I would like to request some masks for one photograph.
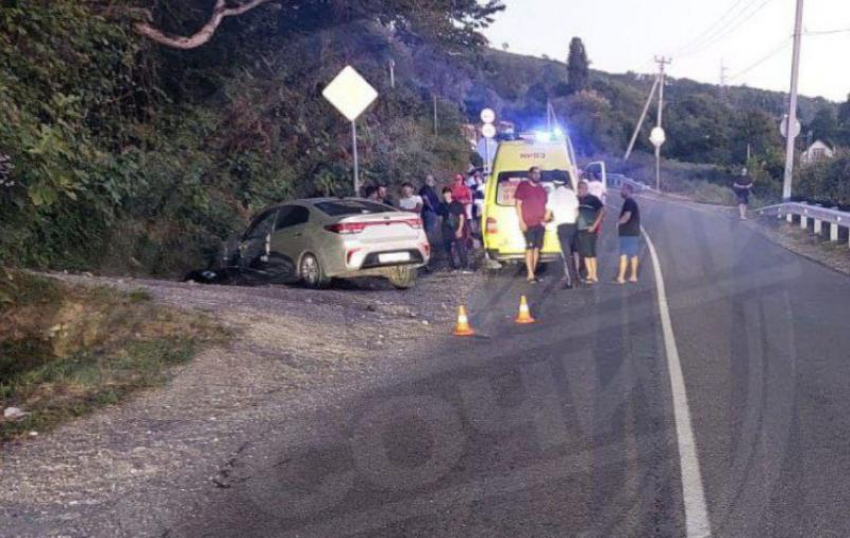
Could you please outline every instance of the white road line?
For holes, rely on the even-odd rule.
[[[687,538],[705,538],[711,536],[711,527],[705,497],[699,462],[679,353],[672,325],[661,265],[654,245],[648,233],[642,227],[642,232],[646,240],[656,278],[658,302],[671,384],[682,479],[682,485],[687,534]]]

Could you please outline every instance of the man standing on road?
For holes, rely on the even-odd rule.
[[[734,183],[733,188],[736,194],[738,200],[739,214],[740,220],[747,220],[747,213],[749,202],[749,198],[753,184],[753,180],[748,174],[747,168],[743,168],[741,171],[741,175],[737,177]]]
[[[422,216],[425,229],[429,237],[433,236],[435,226],[437,222],[437,215],[436,211],[441,202],[436,190],[436,182],[434,176],[430,174],[425,177],[425,183],[418,193],[423,201],[423,207]]]
[[[464,206],[453,198],[452,190],[449,186],[442,190],[444,202],[439,205],[437,211],[442,220],[441,228],[444,250],[449,258],[449,264],[452,269],[459,269],[454,259],[453,250],[457,253],[460,263],[460,269],[468,269],[468,257],[464,234],[466,215]]]
[[[548,196],[545,189],[540,183],[542,175],[539,167],[532,167],[528,174],[528,180],[520,183],[515,192],[516,207],[521,229],[524,235],[526,243],[526,251],[525,256],[527,271],[527,279],[529,283],[537,283],[536,271],[539,263],[540,251],[543,245],[545,230],[544,224],[547,213],[546,205]]]
[[[579,210],[577,243],[579,254],[583,258],[587,276],[586,281],[590,284],[598,283],[598,273],[596,247],[598,233],[605,213],[604,206],[599,199],[588,192],[588,184],[585,180],[579,183]]]
[[[578,276],[577,266],[578,254],[576,250],[576,224],[578,217],[578,199],[574,191],[563,181],[555,182],[555,187],[548,199],[548,218],[557,228],[557,233],[564,263],[564,276],[561,284],[564,289],[571,289]]]
[[[414,194],[414,188],[412,184],[407,182],[402,185],[402,195],[399,201],[399,207],[400,209],[421,215],[423,210],[424,204],[422,197]]]
[[[637,203],[633,197],[633,188],[628,184],[622,184],[621,195],[624,200],[618,223],[619,247],[620,252],[619,271],[616,281],[619,284],[625,284],[627,269],[631,267],[631,275],[629,282],[637,283],[638,277],[640,227],[640,211]]]

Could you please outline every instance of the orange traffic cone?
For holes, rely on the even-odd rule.
[[[527,300],[525,295],[522,295],[518,315],[515,321],[518,324],[527,324],[534,323],[535,319],[531,316],[530,311]]]
[[[456,327],[454,331],[454,336],[472,336],[476,333],[470,326],[465,306],[460,306],[458,312],[458,317]]]

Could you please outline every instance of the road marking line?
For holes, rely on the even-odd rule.
[[[646,240],[656,278],[659,310],[671,384],[682,479],[682,485],[687,538],[705,538],[711,536],[711,530],[701,473],[680,358],[671,320],[665,286],[660,262],[654,245],[647,231],[642,227],[642,233]]]

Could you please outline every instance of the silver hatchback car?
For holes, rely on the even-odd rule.
[[[264,276],[267,280],[280,282],[299,280],[309,287],[318,288],[326,286],[332,278],[352,278],[368,276],[378,276],[386,278],[395,286],[402,289],[412,287],[415,281],[417,268],[427,265],[432,251],[419,216],[382,204],[360,198],[319,198],[294,201],[267,209],[254,219],[240,241],[236,261],[240,269]]]

